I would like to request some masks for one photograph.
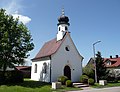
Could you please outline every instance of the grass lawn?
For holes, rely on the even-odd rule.
[[[103,86],[98,84],[98,83],[92,86],[92,87],[97,88],[102,88],[109,87],[113,87],[120,86],[120,81],[117,82],[119,83],[107,83],[107,85]]]
[[[59,92],[72,91],[81,90],[83,89],[72,87],[68,87],[62,86],[62,88],[55,90],[51,91],[53,92],[56,91],[54,92]]]
[[[80,90],[80,88],[68,87],[62,86],[62,88],[60,89],[55,90],[51,89],[51,84],[37,81],[33,81],[28,79],[25,79],[23,83],[13,84],[5,85],[1,85],[0,88],[0,92],[55,92],[53,91],[57,92],[71,90]]]

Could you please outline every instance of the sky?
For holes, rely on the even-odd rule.
[[[97,42],[99,39],[101,42],[96,44],[95,47],[95,52],[100,51],[103,57],[109,58],[111,54],[114,58],[116,54],[117,55],[120,55],[120,4],[120,0],[0,0],[0,8],[2,8],[6,9],[7,14],[10,14],[14,16],[14,18],[18,17],[19,15],[19,20],[21,21],[27,26],[31,33],[35,47],[30,53],[30,57],[28,57],[28,61],[29,60],[35,57],[35,56],[43,45],[46,42],[56,37],[57,29],[58,18],[61,14],[62,8],[66,9],[65,10],[65,15],[69,17],[70,22],[69,20],[70,25],[69,30],[71,32],[71,36],[79,52],[84,58],[83,63],[83,67],[88,62],[91,57],[93,57],[93,43]]]

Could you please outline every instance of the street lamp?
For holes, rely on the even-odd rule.
[[[93,44],[93,49],[94,59],[95,71],[95,81],[97,84],[97,74],[96,67],[95,54],[95,46],[96,44],[101,42],[102,41],[98,41],[94,43]]]

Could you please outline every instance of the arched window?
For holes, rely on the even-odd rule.
[[[34,74],[35,73],[37,73],[37,64],[35,64]]]
[[[47,63],[45,63],[47,62],[43,63],[43,73],[47,73]]]
[[[60,28],[59,26],[59,30],[60,32]]]
[[[65,26],[65,30],[68,30],[67,26]]]

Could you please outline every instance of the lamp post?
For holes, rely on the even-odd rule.
[[[96,44],[101,42],[102,41],[98,41],[94,43],[93,44],[93,49],[94,59],[95,71],[95,81],[97,84],[97,74],[96,67],[95,54],[95,46]]]

